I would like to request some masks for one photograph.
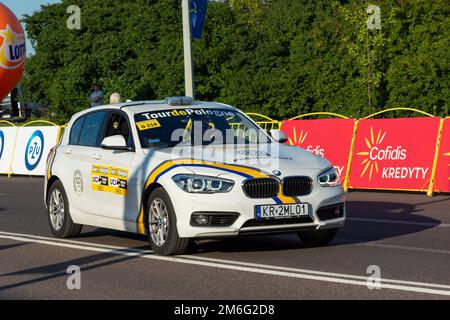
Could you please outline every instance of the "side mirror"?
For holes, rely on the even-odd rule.
[[[133,149],[129,147],[128,147],[124,137],[121,135],[115,135],[113,136],[105,137],[101,144],[102,149],[115,150],[130,151]]]
[[[288,139],[283,131],[281,130],[272,129],[271,131],[270,129],[270,134],[271,136],[276,142],[280,143],[284,143],[288,141]]]

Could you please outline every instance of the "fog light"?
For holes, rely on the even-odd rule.
[[[336,217],[340,217],[341,215],[341,207],[337,207],[334,212],[334,213]]]
[[[203,225],[203,226],[208,224],[209,222],[209,217],[204,215],[198,215],[197,217],[196,215],[194,219],[195,223],[195,224],[199,225]]]
[[[317,215],[319,219],[323,221],[328,220],[340,218],[343,218],[345,213],[345,204],[339,204],[337,205],[327,206],[319,208],[317,211]]]

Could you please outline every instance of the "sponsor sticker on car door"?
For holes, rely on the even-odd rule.
[[[117,195],[128,196],[128,170],[114,167],[98,165],[93,165],[91,171],[91,185],[93,191],[104,192],[112,193]]]

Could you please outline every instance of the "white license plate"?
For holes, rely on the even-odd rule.
[[[257,220],[270,219],[274,219],[287,218],[307,216],[309,215],[309,206],[305,202],[301,204],[279,205],[263,205],[255,207]]]

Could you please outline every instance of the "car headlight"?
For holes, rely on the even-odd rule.
[[[183,190],[189,193],[223,193],[228,192],[234,187],[234,182],[230,180],[220,178],[205,176],[185,174],[180,174],[172,177],[173,181]]]
[[[340,185],[339,178],[339,176],[336,169],[334,167],[318,175],[318,181],[321,186],[326,187],[332,187]]]

